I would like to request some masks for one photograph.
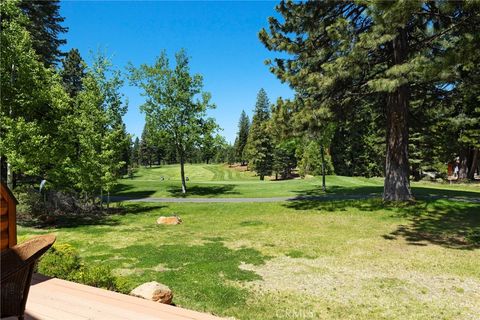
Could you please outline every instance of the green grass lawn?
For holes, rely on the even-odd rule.
[[[186,174],[189,178],[186,197],[227,197],[231,198],[248,197],[289,197],[314,195],[324,195],[321,189],[321,177],[309,177],[305,179],[300,179],[273,181],[268,180],[262,181],[251,172],[242,172],[223,165],[213,165],[195,164],[186,166]],[[133,179],[122,179],[114,195],[133,197],[182,197],[179,165],[166,165],[166,166],[147,168],[142,167],[136,173]],[[383,180],[379,178],[370,179],[359,177],[326,176],[327,194],[355,194],[359,195],[368,194],[381,194],[383,190]],[[412,183],[413,191],[417,196],[422,197],[429,195],[444,195],[460,197],[480,197],[480,185],[454,185],[435,183],[419,182]]]
[[[438,200],[397,207],[385,206],[378,199],[360,201],[296,202],[251,204],[247,203],[185,204],[127,204],[126,214],[109,216],[92,221],[79,219],[67,222],[49,230],[20,227],[19,231],[22,238],[36,233],[55,232],[59,243],[70,243],[80,250],[86,261],[109,264],[118,274],[126,277],[132,287],[141,283],[154,280],[169,285],[174,291],[176,304],[187,308],[244,319],[472,319],[480,314],[480,251],[472,236],[480,235],[480,205]],[[179,214],[185,223],[177,226],[158,226],[155,222],[159,215]]]
[[[444,199],[424,199],[410,205],[394,206],[383,204],[379,198],[361,200],[297,201],[266,203],[120,203],[124,213],[92,218],[80,217],[59,220],[56,226],[49,229],[18,227],[22,239],[40,233],[56,233],[59,243],[69,243],[79,249],[86,262],[107,264],[132,287],[148,281],[158,281],[171,287],[174,292],[174,303],[183,307],[241,319],[476,319],[480,314],[480,203],[455,202]],[[207,186],[203,194],[198,191],[190,196],[256,197],[318,194],[320,179],[260,182],[248,172],[237,172],[222,166],[193,165],[187,167],[190,188]],[[179,187],[177,167],[168,166],[160,168],[141,169],[133,180],[123,180],[120,194],[137,196],[144,191],[147,196],[177,196],[168,188]],[[331,193],[351,194],[381,192],[382,180],[330,176],[327,181]],[[414,185],[415,193],[470,197],[480,195],[477,186],[446,185],[419,183]],[[159,216],[177,214],[183,219],[183,224],[175,226],[158,226],[155,221]],[[224,188],[229,185],[235,186],[229,190],[210,189],[216,186]]]

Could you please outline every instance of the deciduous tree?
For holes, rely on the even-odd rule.
[[[187,193],[184,165],[187,159],[187,153],[202,137],[206,116],[206,110],[215,107],[210,102],[210,94],[203,91],[203,79],[200,74],[190,75],[189,60],[183,49],[175,55],[176,67],[171,67],[165,51],[158,57],[153,65],[143,64],[137,68],[129,66],[131,82],[141,88],[146,99],[145,103],[141,106],[141,110],[146,114],[146,121],[151,124],[153,128],[168,136],[174,145],[179,158],[182,184],[182,193]]]

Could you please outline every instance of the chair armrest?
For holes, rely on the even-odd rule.
[[[1,271],[1,276],[0,283],[7,279],[20,269],[34,262],[52,246],[56,239],[55,235],[44,235],[35,237],[2,252],[0,257]]]

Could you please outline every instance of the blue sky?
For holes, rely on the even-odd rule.
[[[264,60],[275,55],[264,48],[258,39],[258,31],[263,27],[268,27],[267,17],[274,15],[276,2],[174,2],[140,1],[61,1],[61,15],[65,17],[65,25],[70,29],[65,36],[68,42],[64,49],[78,48],[88,64],[91,59],[90,51],[101,50],[106,51],[116,66],[122,70],[130,62],[137,66],[142,63],[152,63],[164,48],[171,58],[180,48],[185,48],[191,59],[191,72],[204,75],[204,89],[212,94],[212,100],[218,107],[208,114],[214,117],[223,129],[222,133],[230,143],[235,139],[238,119],[243,108],[250,116],[254,107],[257,93],[260,88],[264,88],[273,103],[280,96],[286,98],[293,96],[292,90],[269,72]],[[124,119],[130,133],[140,137],[144,122],[144,115],[140,113],[139,106],[144,102],[139,90],[127,84],[122,90],[129,101],[129,110]]]

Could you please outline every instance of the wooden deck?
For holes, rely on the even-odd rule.
[[[222,318],[181,308],[162,304],[102,289],[92,287],[67,281],[35,274],[32,281],[26,307],[26,319],[37,320],[37,319],[66,320],[89,319],[138,319],[146,320],[150,319],[181,320],[218,320]],[[11,317],[6,319],[15,319]]]

